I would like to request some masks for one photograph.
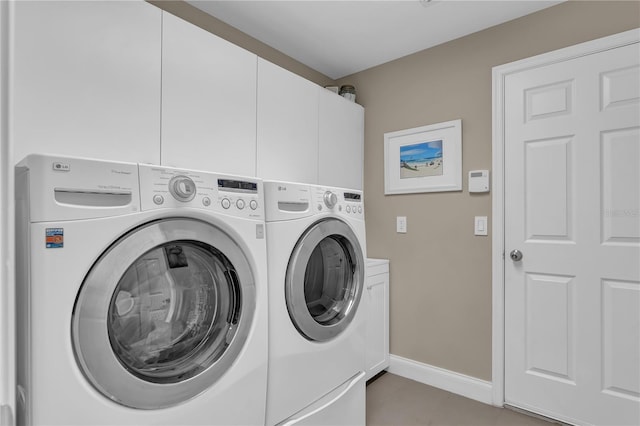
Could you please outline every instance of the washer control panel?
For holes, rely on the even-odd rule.
[[[336,214],[341,214],[348,217],[364,219],[364,210],[362,192],[354,190],[346,190],[342,188],[320,187],[314,187],[313,196],[314,200],[313,204],[315,212],[319,213],[328,212]]]
[[[186,207],[197,208],[243,217],[260,219],[264,217],[262,186],[262,182],[257,179],[236,177],[206,172],[192,171],[167,167],[139,164],[141,206],[143,210]]]
[[[172,196],[177,200],[181,202],[189,202],[195,197],[196,193],[196,186],[194,181],[190,177],[182,175],[178,175],[171,178],[169,182],[169,191]]]

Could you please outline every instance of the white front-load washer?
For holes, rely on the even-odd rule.
[[[17,213],[18,376],[18,424],[51,425],[232,425],[262,425],[265,420],[267,365],[267,271],[262,184],[261,180],[147,165],[39,155],[29,156],[16,167]]]
[[[365,423],[365,313],[362,307],[366,250],[362,191],[286,182],[265,181],[265,212],[268,254],[269,284],[269,361],[267,404],[267,424],[311,424],[352,425]]]

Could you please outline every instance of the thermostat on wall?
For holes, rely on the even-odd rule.
[[[489,192],[489,170],[474,170],[469,172],[468,188],[470,193],[476,193]]]

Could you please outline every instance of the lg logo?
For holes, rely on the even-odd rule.
[[[286,186],[278,186],[278,191],[285,191],[287,190]]]

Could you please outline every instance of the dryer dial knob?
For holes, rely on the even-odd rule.
[[[323,196],[323,199],[325,204],[327,208],[331,209],[336,205],[338,200],[336,194],[330,191],[326,191]]]
[[[186,176],[180,175],[172,178],[169,183],[169,191],[173,197],[177,200],[181,202],[186,202],[190,201],[195,197],[196,191],[196,186],[192,179]]]

